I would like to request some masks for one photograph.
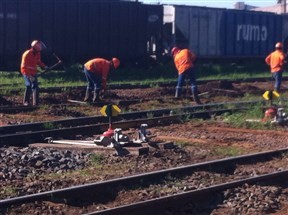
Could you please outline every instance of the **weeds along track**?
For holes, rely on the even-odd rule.
[[[141,214],[161,214],[196,214],[202,211],[208,214],[217,214],[222,209],[233,211],[239,214],[255,213],[262,214],[274,212],[281,209],[281,205],[288,199],[287,191],[285,182],[288,176],[287,161],[286,163],[288,148],[278,150],[264,152],[228,158],[163,170],[87,184],[70,187],[63,189],[54,190],[0,200],[0,207],[3,213],[9,214],[27,212],[37,212],[43,214],[56,214],[60,213],[65,214]],[[278,167],[281,163],[281,169]]]
[[[84,117],[62,120],[18,125],[4,126],[0,127],[0,146],[15,145],[22,146],[39,141],[43,141],[47,137],[57,138],[58,137],[69,137],[77,135],[88,135],[99,134],[107,130],[108,126],[108,118],[101,116],[96,116],[92,117]],[[261,101],[252,101],[250,102],[239,102],[221,103],[205,105],[190,106],[174,109],[162,109],[145,111],[126,113],[118,115],[113,121],[113,127],[116,127],[126,129],[138,127],[144,123],[149,125],[150,127],[160,125],[178,122],[184,117],[198,118],[202,118],[206,119],[212,116],[229,112],[234,112],[247,109],[247,105],[257,104]],[[228,106],[231,108],[226,108]]]
[[[42,115],[44,114],[51,119],[54,117],[65,116],[75,117],[88,115],[95,110],[93,107],[100,107],[108,103],[112,103],[121,106],[122,109],[129,109],[133,111],[147,109],[151,109],[151,107],[160,108],[170,106],[175,107],[193,104],[193,101],[189,84],[184,84],[181,98],[177,99],[174,98],[175,88],[175,83],[172,84],[168,83],[157,82],[149,84],[133,84],[111,85],[104,95],[100,95],[102,102],[90,103],[81,102],[85,95],[85,86],[41,88],[40,95],[39,105],[36,109],[33,107],[22,107],[23,92],[19,93],[15,92],[11,93],[6,89],[7,93],[3,93],[0,98],[0,113],[7,113],[11,114],[26,113],[29,111],[34,111]],[[199,85],[199,96],[203,104],[207,104],[216,102],[235,101],[242,99],[244,100],[252,96],[260,98],[267,89],[267,85],[259,82],[246,85],[242,82],[223,80],[222,81],[202,81],[203,85]],[[5,118],[0,121],[1,125],[19,123],[14,121],[10,122],[9,118]],[[24,118],[23,121],[29,122],[29,118]],[[35,121],[39,121],[39,117],[35,116]],[[92,94],[89,98],[92,100]]]
[[[177,82],[175,81],[171,81],[169,82],[153,82],[145,84],[141,82],[136,82],[132,84],[127,83],[125,84],[110,84],[108,85],[110,89],[127,89],[144,88],[142,89],[149,88],[154,86],[161,87],[175,87],[175,86]],[[267,82],[271,81],[271,78],[267,77],[260,77],[256,78],[234,79],[217,79],[199,80],[198,79],[197,84],[201,85],[202,84],[206,84],[210,82],[216,82],[237,83],[241,83],[262,82]],[[85,89],[87,85],[81,85],[79,86],[71,86],[51,87],[47,87],[42,88],[40,89],[44,92],[60,92],[64,90],[75,89]],[[0,90],[4,90],[11,89],[13,88],[12,92],[19,92],[21,89],[22,84],[17,84],[19,85],[19,89],[15,88],[15,84],[0,84]],[[288,80],[288,77],[283,77],[283,81]],[[39,82],[40,87],[41,86],[41,82]]]

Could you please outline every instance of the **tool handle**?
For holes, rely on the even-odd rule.
[[[57,63],[46,69],[41,73],[37,76],[39,77],[51,70],[63,62],[61,60],[57,62]]]

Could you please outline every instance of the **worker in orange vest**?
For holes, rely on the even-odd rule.
[[[90,60],[84,64],[84,71],[87,81],[87,87],[85,95],[84,101],[89,101],[90,91],[93,90],[93,102],[99,101],[99,96],[101,89],[105,90],[106,89],[107,81],[107,77],[109,72],[118,68],[120,64],[120,62],[118,58],[113,58],[110,61],[102,58],[97,58]]]
[[[182,88],[185,78],[187,75],[190,80],[191,89],[194,101],[198,104],[202,104],[199,98],[198,93],[196,82],[195,72],[194,63],[196,59],[196,55],[192,52],[187,49],[181,49],[177,47],[173,47],[171,51],[171,54],[174,60],[175,65],[177,70],[178,70],[178,79],[176,89],[175,98],[177,98],[181,96]]]
[[[33,105],[38,105],[39,95],[39,89],[36,72],[37,74],[37,66],[47,69],[48,67],[41,61],[41,57],[40,52],[46,48],[46,47],[43,42],[42,42],[38,40],[34,40],[31,44],[31,48],[30,49],[25,51],[22,56],[21,68],[21,72],[23,76],[25,83],[26,88],[24,94],[23,105],[28,106],[30,103],[31,89],[32,91]]]
[[[265,59],[265,61],[270,67],[271,74],[275,81],[274,88],[275,91],[279,92],[281,84],[282,78],[283,68],[285,63],[286,63],[285,59],[285,55],[282,49],[283,49],[283,45],[281,42],[277,42],[275,46],[275,51],[274,51],[268,55]]]

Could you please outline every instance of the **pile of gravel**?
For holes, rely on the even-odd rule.
[[[25,177],[29,174],[54,173],[61,173],[70,170],[82,169],[89,161],[89,154],[74,151],[37,148],[16,148],[11,147],[7,148],[0,148],[0,180],[20,179]]]

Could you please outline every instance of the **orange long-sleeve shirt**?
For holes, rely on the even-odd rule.
[[[270,66],[271,72],[272,73],[277,72],[283,69],[284,64],[285,62],[285,58],[284,53],[280,50],[276,50],[270,54],[266,57],[265,62]]]
[[[21,68],[21,72],[22,74],[30,76],[31,75],[35,75],[37,72],[37,65],[43,67],[43,69],[46,65],[41,61],[41,56],[39,52],[34,52],[33,49],[28,49],[30,50],[25,51],[22,56]]]
[[[111,67],[111,65],[110,61],[107,60],[102,58],[97,58],[90,60],[84,64],[85,68],[89,71],[93,73],[98,74],[102,76],[102,80],[103,88],[106,88],[107,78],[109,72]]]
[[[188,69],[194,66],[194,64],[193,64],[196,59],[196,55],[192,52],[187,49],[182,49],[175,55],[174,60],[175,65],[177,70],[178,70],[178,74],[181,74]]]

